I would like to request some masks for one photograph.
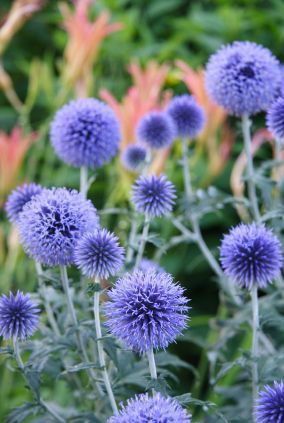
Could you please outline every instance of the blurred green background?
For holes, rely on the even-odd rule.
[[[133,57],[144,65],[153,58],[160,63],[166,62],[173,66],[164,87],[178,93],[187,92],[186,86],[176,78],[175,60],[180,58],[194,68],[205,65],[209,55],[224,43],[240,40],[252,40],[270,48],[282,63],[284,56],[284,2],[280,0],[234,0],[191,1],[187,0],[97,0],[92,7],[92,13],[95,17],[103,10],[109,10],[112,22],[123,22],[124,29],[111,35],[103,43],[93,70],[94,86],[93,95],[97,96],[101,88],[108,88],[116,98],[121,99],[131,82],[126,68]],[[46,74],[33,74],[45,88],[40,91],[29,119],[29,125],[34,130],[41,130],[55,112],[53,93],[60,88],[59,72],[62,53],[67,41],[67,35],[61,26],[61,17],[57,1],[47,1],[45,6],[28,21],[12,40],[2,58],[3,66],[13,80],[16,91],[22,101],[26,98],[31,64],[36,58],[45,64]],[[202,338],[208,331],[208,320],[216,314],[219,301],[219,290],[213,275],[195,245],[182,244],[170,250],[161,260],[161,264],[188,288],[192,309],[191,336]],[[30,148],[19,175],[19,181],[32,180],[47,186],[62,185],[77,188],[79,183],[79,172],[60,162],[55,156],[48,139],[48,132],[44,130],[40,139]],[[11,229],[1,209],[1,261],[0,290],[5,292],[9,288],[20,288],[26,291],[33,290],[37,284],[32,264],[21,251],[10,254],[8,241]],[[118,199],[112,196],[120,182],[117,177],[118,160],[99,170],[89,195],[98,209],[108,206],[128,204],[125,194]],[[9,409],[19,404],[29,396],[21,379],[6,368],[2,359],[0,366],[0,422]],[[233,208],[228,206],[223,210],[208,215],[201,221],[206,241],[216,254],[221,234],[231,225],[239,220]],[[236,138],[231,157],[222,173],[212,183],[225,192],[230,192],[229,178],[233,162],[241,150],[238,124],[232,118],[230,124],[235,130]],[[0,90],[0,129],[9,133],[18,121],[19,117]],[[202,349],[192,342],[182,343],[171,348],[182,358],[195,366],[199,366]],[[182,176],[178,165],[179,151],[177,146],[171,153],[166,166],[166,171],[178,188],[182,190]],[[111,229],[115,229],[125,243],[127,236],[128,221],[123,217],[103,217],[103,223]],[[182,393],[193,389],[194,383],[192,373],[182,370],[180,385],[175,387],[177,392]],[[154,229],[162,238],[167,239],[176,232],[165,219],[154,223]],[[194,170],[194,183],[197,188],[206,167],[205,159],[201,156]],[[11,5],[11,0],[0,0],[0,22],[4,20]],[[198,390],[203,399],[208,396],[205,365],[205,377]],[[264,118],[260,116],[254,125],[264,127]],[[149,245],[147,253],[150,258],[154,248]],[[59,395],[65,395],[59,384]],[[269,154],[264,148],[263,155]]]

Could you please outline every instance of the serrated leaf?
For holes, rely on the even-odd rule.
[[[31,389],[37,400],[39,400],[40,396],[40,374],[39,372],[32,369],[29,369],[25,368],[24,371],[25,376],[27,380],[28,386]]]
[[[41,406],[38,405],[34,403],[26,403],[23,405],[14,409],[8,416],[6,420],[6,423],[19,423],[24,422],[27,417],[34,416],[41,411]]]

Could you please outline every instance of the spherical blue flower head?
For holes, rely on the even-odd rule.
[[[38,313],[41,311],[37,308],[37,304],[31,300],[29,294],[25,294],[19,291],[14,296],[10,291],[9,296],[3,295],[0,298],[0,334],[4,339],[19,338],[23,341],[26,338],[32,336],[37,329],[39,318]]]
[[[181,406],[175,399],[167,397],[163,397],[160,393],[156,393],[152,398],[147,394],[138,395],[133,399],[128,400],[127,405],[121,409],[118,414],[108,419],[107,423],[191,423],[191,416]]]
[[[284,384],[281,380],[279,383],[275,381],[273,386],[265,386],[263,391],[260,391],[259,396],[255,408],[255,417],[257,423],[284,423]]]
[[[74,247],[83,234],[92,228],[96,229],[98,225],[98,219],[96,210],[92,203],[75,190],[70,191],[65,188],[54,188],[50,190],[45,190],[42,194],[38,195],[25,205],[23,210],[20,215],[18,223],[21,241],[26,252],[37,261],[48,266],[67,265],[73,262],[73,257]]]
[[[154,149],[159,149],[167,147],[172,144],[176,136],[176,128],[174,123],[171,117],[164,112],[153,111],[146,114],[140,121],[137,128],[137,137],[139,141],[144,142],[150,147]]]
[[[11,222],[16,223],[22,210],[26,203],[30,201],[34,196],[40,194],[43,189],[41,186],[34,183],[25,184],[16,188],[16,189],[12,191],[8,198],[5,206],[8,218]]]
[[[174,121],[177,129],[177,133],[179,137],[183,137],[194,138],[201,132],[204,126],[205,122],[205,114],[203,110],[197,103],[193,97],[185,94],[186,95],[177,96],[172,99],[168,107],[167,111]]]
[[[135,182],[132,188],[132,200],[138,212],[144,213],[151,218],[163,216],[171,212],[176,198],[174,185],[163,175],[149,175],[147,176],[140,176]]]
[[[144,258],[142,258],[138,267],[138,269],[145,273],[146,272],[150,270],[154,271],[158,273],[162,273],[166,271],[157,263],[152,260]]]
[[[107,278],[116,274],[123,265],[124,253],[124,249],[119,244],[118,239],[116,236],[105,229],[99,229],[94,232],[84,234],[77,244],[74,251],[74,262],[82,272],[86,276],[90,278]]]
[[[224,46],[216,53],[210,57],[206,70],[205,76],[206,86],[210,95],[215,102],[223,107],[230,113],[234,115],[240,116],[245,114],[252,115],[263,110],[267,110],[273,101],[280,87],[281,75],[280,66],[278,61],[268,49],[254,43],[245,41],[247,42],[234,42],[233,44]]]
[[[265,288],[270,283],[279,276],[283,261],[282,251],[282,247],[279,241],[272,231],[264,226],[258,226],[254,223],[250,224],[241,224],[232,229],[223,239],[220,250],[221,261],[225,274],[236,283],[245,288],[251,289],[254,284],[261,288]]]
[[[139,171],[145,163],[146,158],[147,154],[147,150],[141,145],[130,145],[123,151],[121,159],[123,164],[125,168],[131,171]]]
[[[157,273],[153,271],[142,272],[137,270],[132,273],[127,274],[117,281],[116,285],[109,293],[110,301],[106,303],[105,313],[107,317],[106,324],[112,334],[116,337],[124,342],[126,346],[140,353],[146,352],[152,348],[157,349],[166,349],[170,343],[174,342],[176,338],[186,326],[187,321],[188,301],[185,297],[183,288],[179,285],[173,282],[172,276],[166,273]]]
[[[92,168],[98,168],[115,156],[117,152],[120,139],[119,123],[111,108],[99,100],[89,98],[72,101],[64,106],[57,112],[51,125],[50,135],[52,144],[58,156],[65,162],[76,167],[85,166]]]
[[[284,141],[284,98],[280,97],[274,102],[268,111],[267,116],[267,121],[266,119],[268,129],[271,131],[274,137],[282,142],[283,145]]]

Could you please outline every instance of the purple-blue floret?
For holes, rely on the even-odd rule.
[[[14,338],[18,338],[22,341],[32,336],[38,327],[39,321],[39,314],[40,310],[35,302],[31,300],[30,295],[17,291],[15,296],[11,291],[8,296],[3,294],[0,298],[0,335],[6,340]]]
[[[284,385],[283,381],[278,382],[274,381],[274,386],[265,385],[263,390],[259,392],[259,395],[255,407],[255,418],[257,423],[284,423]]]
[[[267,48],[252,42],[245,41],[243,42],[235,42],[232,44],[224,46],[214,54],[210,58],[206,68],[205,77],[207,91],[214,101],[225,109],[231,114],[238,116],[247,115],[252,115],[268,109],[274,100],[279,91],[281,82],[281,72],[279,62]]]
[[[119,271],[123,264],[124,256],[124,249],[119,244],[117,236],[116,236],[105,229],[99,229],[94,232],[89,232],[83,235],[76,245],[74,252],[74,261],[78,268],[81,270],[82,274],[90,278],[107,278],[114,275]]]
[[[96,99],[89,98],[72,101],[65,105],[57,112],[51,125],[50,135],[52,144],[58,156],[66,163],[76,167],[86,166],[92,168],[97,168],[110,161],[117,154],[120,138],[120,130],[118,121],[112,109],[104,103]]]
[[[187,324],[188,318],[187,314],[189,309],[187,299],[184,295],[184,289],[178,284],[173,281],[173,277],[169,274],[165,273],[158,273],[152,270],[145,272],[137,270],[132,273],[128,273],[118,280],[113,288],[108,293],[110,300],[105,306],[105,313],[107,318],[106,325],[112,334],[119,339],[124,342],[126,346],[142,354],[152,349],[163,349],[167,348],[169,344],[175,341]]]
[[[164,397],[159,393],[157,393],[152,397],[147,394],[141,394],[127,401],[127,405],[122,407],[118,414],[108,419],[107,423],[146,423],[150,422],[155,423],[191,423],[191,416],[181,406],[175,399],[168,397]]]
[[[137,211],[146,215],[150,218],[159,217],[169,214],[172,210],[175,203],[175,198],[176,198],[174,185],[163,175],[149,175],[145,176],[140,176],[135,182],[132,188],[132,200]]]
[[[242,223],[230,230],[229,234],[225,235],[222,241],[220,252],[221,263],[225,273],[232,281],[244,288],[251,289],[255,284],[260,288],[264,288],[275,279],[279,277],[283,263],[283,256],[281,243],[271,230],[263,225],[258,226],[254,223],[250,224],[244,224]]]
[[[159,149],[164,148],[170,146],[173,142],[176,136],[176,128],[173,120],[167,113],[159,111],[152,111],[143,116],[138,124],[137,129],[137,137],[140,142],[143,142],[153,149]]]
[[[185,94],[186,95],[177,96],[172,99],[168,107],[167,112],[172,118],[175,123],[177,129],[177,133],[179,137],[184,138],[195,138],[201,132],[204,127],[205,121],[205,114],[202,108],[197,104],[196,100],[192,96]]]
[[[9,220],[14,223],[17,223],[19,215],[22,211],[25,204],[29,202],[34,196],[40,194],[43,189],[40,185],[33,183],[29,183],[18,187],[12,191],[7,200],[5,207],[7,214]]]
[[[92,228],[96,229],[98,226],[98,219],[96,210],[90,200],[86,200],[83,195],[74,190],[69,190],[65,188],[54,188],[49,190],[45,190],[42,194],[38,195],[26,204],[20,216],[18,224],[20,235],[20,239],[27,254],[37,261],[47,266],[68,265],[73,262],[73,257],[74,247],[83,234]]]

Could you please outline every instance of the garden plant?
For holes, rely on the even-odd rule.
[[[130,31],[135,8],[128,4],[87,0],[48,2],[41,0],[16,0],[3,9],[3,21],[0,27],[0,81],[3,128],[0,133],[0,203],[3,222],[0,233],[1,282],[0,287],[0,422],[184,423],[201,422],[284,423],[284,282],[283,278],[284,106],[284,85],[283,66],[273,43],[250,36],[236,36],[213,43],[195,69],[180,48],[176,56],[156,58],[155,51],[126,57],[128,73],[122,81],[111,74],[112,61],[117,65],[120,49],[131,50]],[[45,53],[29,60],[14,60],[13,47],[19,52],[21,45],[14,44],[24,29],[33,24],[26,33],[37,34],[37,24],[57,48],[48,47]],[[155,1],[145,10],[159,17],[176,10],[173,3]],[[111,57],[107,54],[114,39],[118,40]],[[129,13],[119,15],[123,4]],[[225,11],[227,2],[216,2]],[[179,2],[181,10],[187,2]]]

